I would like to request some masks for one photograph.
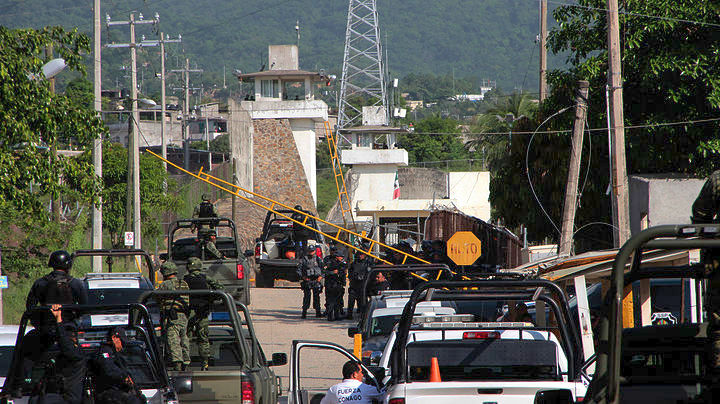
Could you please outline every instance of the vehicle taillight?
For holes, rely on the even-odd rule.
[[[323,257],[322,249],[320,247],[316,247],[316,256],[320,258],[324,258]]]
[[[584,401],[584,397],[577,397],[576,399],[576,403],[580,403]]]
[[[258,258],[260,257],[261,253],[261,248],[260,244],[256,244],[254,252],[255,257]]]
[[[403,398],[393,398],[389,400],[389,404],[405,404],[405,399]]]
[[[463,339],[496,339],[500,338],[500,333],[495,331],[472,331],[468,332],[463,332]]]
[[[254,404],[254,386],[252,382],[248,381],[241,381],[241,404]]]
[[[237,279],[240,280],[244,279],[244,266],[241,264],[237,264]]]

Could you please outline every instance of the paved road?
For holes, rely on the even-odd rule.
[[[301,339],[335,342],[352,351],[353,341],[347,335],[347,328],[355,323],[348,320],[332,322],[314,317],[315,312],[311,309],[306,320],[300,318],[301,313],[302,291],[297,287],[277,287],[272,289],[252,288],[250,309],[256,332],[266,356],[269,358],[273,352],[287,352],[289,361],[292,340]],[[341,369],[346,359],[339,354],[334,352],[313,350],[303,353],[300,358],[302,375],[301,386],[310,390],[323,391],[341,379]],[[285,395],[288,385],[288,375],[289,365],[274,368],[275,373],[282,377],[283,395]],[[322,305],[324,309],[324,295],[322,295]]]

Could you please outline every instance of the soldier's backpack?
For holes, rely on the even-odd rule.
[[[73,278],[69,275],[61,271],[55,271],[42,278],[46,280],[47,284],[45,291],[45,299],[42,303],[46,305],[53,304],[73,304],[74,300],[72,290],[70,284]]]
[[[200,218],[204,218],[217,217],[217,215],[214,210],[213,208],[213,204],[212,203],[207,201],[202,201],[199,206],[199,210],[198,214]]]
[[[184,278],[184,280],[187,284],[190,290],[207,290],[211,289],[204,274],[187,274]],[[202,297],[190,296],[190,304],[191,308],[205,308],[208,304],[208,299]]]

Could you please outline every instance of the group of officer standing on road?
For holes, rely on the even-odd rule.
[[[352,319],[355,306],[360,314],[364,310],[365,300],[363,293],[365,282],[375,261],[363,252],[358,252],[350,266],[335,246],[330,248],[330,254],[323,259],[318,256],[319,247],[313,246],[307,246],[305,255],[301,259],[297,270],[303,295],[302,310],[301,318],[305,319],[312,299],[312,304],[317,318],[326,316],[329,321],[337,321],[345,318]],[[367,293],[372,295],[388,288],[389,286],[382,273],[378,273],[375,279],[371,280]],[[347,312],[344,309],[344,297],[346,284],[349,279]],[[325,292],[325,312],[321,311],[320,295],[323,291],[323,285]]]

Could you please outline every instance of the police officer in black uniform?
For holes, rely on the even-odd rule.
[[[358,311],[361,315],[364,310],[365,300],[363,294],[363,288],[365,280],[373,264],[373,260],[367,256],[367,254],[363,252],[356,252],[356,258],[350,266],[348,277],[350,281],[348,293],[348,302],[347,319],[353,319],[353,308],[354,304],[357,304]]]
[[[330,250],[330,255],[324,258],[324,272],[326,305],[325,303],[327,317],[329,321],[341,320],[343,304],[343,299],[346,275],[346,263],[343,256],[338,253],[338,249],[333,246]]]
[[[54,334],[56,338],[56,343],[43,353],[40,360],[34,364],[32,374],[42,373],[42,378],[34,393],[38,398],[38,403],[49,404],[81,404],[83,400],[83,389],[87,368],[87,359],[78,344],[77,335],[77,328],[73,322],[63,323],[60,304],[54,304],[51,309],[55,322],[56,330]]]
[[[313,307],[316,312],[316,317],[322,317],[322,313],[320,305],[320,293],[322,293],[322,274],[323,262],[316,255],[316,247],[307,247],[307,253],[302,259],[298,269],[298,274],[301,280],[301,287],[303,294],[302,314],[301,318],[306,318],[307,313],[310,303],[310,295],[312,294]]]
[[[108,341],[101,346],[95,361],[97,372],[95,380],[96,395],[115,394],[123,396],[127,404],[140,404],[142,401],[140,396],[141,394],[130,374],[128,367],[128,361],[126,354],[128,341],[124,327],[114,327],[108,335]]]
[[[86,304],[88,299],[88,294],[82,281],[71,276],[69,274],[73,261],[72,257],[67,251],[59,250],[50,254],[48,266],[53,268],[52,272],[35,281],[31,288],[26,300],[26,311],[37,305],[64,304]]]

